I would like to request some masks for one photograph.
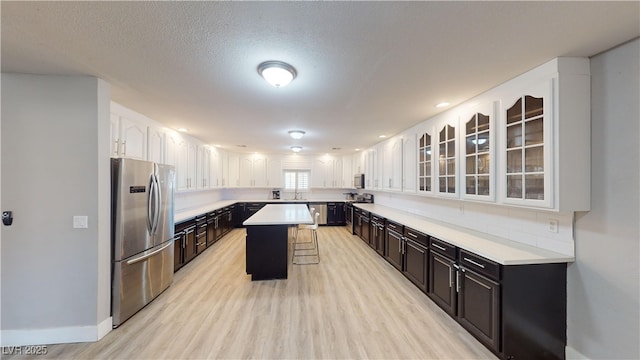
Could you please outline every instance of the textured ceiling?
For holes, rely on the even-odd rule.
[[[43,74],[89,74],[109,81],[113,100],[173,128],[187,127],[191,135],[209,143],[239,150],[236,145],[247,144],[245,151],[286,152],[293,143],[302,145],[305,153],[325,153],[338,146],[345,153],[377,143],[379,134],[394,135],[443,110],[433,107],[443,100],[455,105],[557,56],[591,56],[640,35],[640,2],[222,2],[1,2],[2,71]],[[295,66],[299,76],[286,88],[276,89],[267,84],[256,72],[257,65],[264,60],[283,60]],[[297,142],[288,138],[287,131],[293,128],[307,130],[307,136]]]

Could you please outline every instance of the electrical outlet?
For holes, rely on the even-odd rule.
[[[464,204],[460,204],[459,207],[459,209],[461,214],[464,214]]]
[[[88,216],[73,216],[73,228],[88,228]]]
[[[548,231],[554,233],[558,233],[559,221],[555,219],[549,219],[548,226]]]

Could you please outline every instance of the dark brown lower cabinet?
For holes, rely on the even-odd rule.
[[[204,215],[196,218],[196,232],[195,236],[196,248],[196,254],[199,254],[206,250],[207,244],[207,226],[206,217]]]
[[[384,256],[385,246],[385,219],[378,216],[372,214],[370,217],[370,233],[371,245],[380,255]]]
[[[462,326],[480,340],[488,347],[495,352],[499,351],[500,339],[500,284],[463,267],[460,267],[458,272],[459,288],[457,306],[457,319]]]
[[[466,250],[457,248],[436,238],[431,238],[429,253],[429,277],[428,296],[455,319],[490,350],[503,359],[564,359],[564,349],[566,345],[566,263],[517,265],[500,265]]]
[[[389,227],[388,223],[386,233],[386,242],[385,259],[400,271],[404,270],[403,269],[403,247],[404,241],[402,233],[396,231]]]
[[[428,236],[422,233],[408,227],[404,227],[403,270],[404,275],[426,294],[427,291],[428,254]]]
[[[195,234],[196,226],[195,221],[191,220],[175,225],[174,238],[174,271],[177,270],[196,256],[196,239]]]
[[[428,271],[430,279],[427,293],[430,298],[435,302],[444,310],[452,316],[456,316],[456,306],[457,294],[454,277],[455,275],[455,260],[444,256],[432,249],[429,254],[429,269]]]
[[[360,216],[361,216],[361,239],[366,243],[370,245],[371,245],[370,232],[370,220],[369,213],[363,211]]]
[[[216,224],[217,220],[216,219],[216,212],[214,211],[207,214],[207,238],[206,242],[207,246],[208,247],[215,243],[218,239],[217,237]]]

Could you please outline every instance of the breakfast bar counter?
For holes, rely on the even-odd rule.
[[[268,204],[242,223],[246,226],[246,272],[252,276],[252,280],[287,279],[288,257],[288,227],[300,224],[313,224],[313,220],[307,206],[303,204]]]

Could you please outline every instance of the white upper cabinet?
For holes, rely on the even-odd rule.
[[[505,99],[503,106],[504,121],[503,125],[505,136],[502,148],[502,153],[505,159],[501,172],[505,185],[502,190],[503,202],[509,203],[543,207],[551,207],[552,202],[551,167],[552,162],[551,125],[552,116],[551,81],[543,81],[520,94]]]
[[[111,129],[112,157],[123,157],[141,160],[147,160],[147,126],[145,123],[133,120],[128,116],[124,116],[112,113],[111,116]]]
[[[240,155],[235,153],[229,152],[227,158],[227,162],[226,166],[227,172],[228,184],[226,187],[240,187]]]
[[[569,211],[590,211],[590,79],[589,60],[584,58],[557,58],[515,79],[501,95],[500,124],[502,141],[498,141],[501,159],[498,176],[500,202],[513,205],[541,208],[564,212]]]
[[[196,188],[201,189],[207,189],[211,187],[210,180],[211,155],[210,147],[206,146],[198,146],[197,149],[196,176]]]
[[[239,159],[239,187],[267,187],[267,159],[264,155],[256,154],[242,154]]]
[[[418,134],[418,139],[417,144],[418,148],[417,161],[418,166],[417,175],[418,186],[417,190],[419,194],[433,194],[435,185],[434,169],[435,143],[436,138],[434,135],[434,131],[433,126],[425,125]]]
[[[342,157],[336,157],[333,161],[332,165],[331,174],[331,187],[336,188],[343,188],[344,174],[343,160]]]
[[[448,197],[457,197],[459,193],[458,180],[458,156],[457,145],[459,140],[458,131],[458,117],[449,115],[443,116],[443,120],[437,122],[435,125],[436,130],[435,147],[437,159],[436,174],[436,194]]]
[[[381,183],[379,175],[380,167],[379,153],[378,149],[379,145],[374,146],[376,147],[366,150],[365,155],[365,189],[378,190]]]
[[[159,163],[166,163],[165,159],[166,147],[165,133],[162,129],[155,127],[148,126],[148,136],[147,145],[148,143],[147,159],[154,162]]]
[[[177,152],[176,177],[177,181],[176,186],[177,191],[188,190],[192,190],[198,188],[197,179],[197,151],[198,153],[197,145],[184,138],[181,138],[177,145],[176,154]]]
[[[311,188],[337,188],[342,187],[343,179],[343,166],[342,159],[327,155],[323,155],[314,158],[312,163],[311,180]]]
[[[221,151],[217,148],[210,148],[210,152],[209,157],[210,155],[209,175],[210,187],[215,188],[222,187],[222,174]]]
[[[166,149],[165,156],[165,163],[173,166],[177,168],[178,159],[178,148],[180,143],[183,139],[176,133],[172,133],[168,132],[166,133],[165,142]]]
[[[402,192],[415,193],[416,189],[417,173],[416,175],[417,165],[417,153],[416,134],[413,132],[409,132],[403,135],[402,164],[401,174],[402,176]]]
[[[495,120],[495,109],[498,103],[487,102],[469,107],[468,111],[462,112],[460,119],[461,138],[460,145],[461,193],[462,197],[471,200],[494,201],[495,197],[495,135],[496,131]]]
[[[353,170],[354,156],[348,155],[342,157],[342,179],[338,187],[345,188],[353,188],[354,186],[353,182],[355,173]]]
[[[403,145],[403,140],[402,136],[396,136],[381,144],[382,154],[382,160],[381,167],[382,179],[379,185],[383,190],[392,191],[402,191],[402,167]]]

